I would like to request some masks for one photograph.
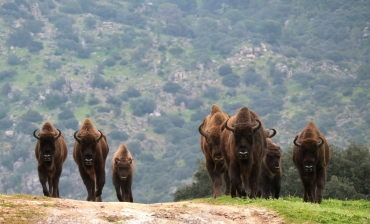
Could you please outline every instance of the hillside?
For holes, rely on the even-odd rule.
[[[0,72],[0,152],[0,190],[5,193],[24,193],[42,195],[33,152],[35,141],[31,133],[49,119],[61,130],[68,142],[69,152],[60,183],[62,197],[85,200],[86,193],[72,157],[73,134],[86,117],[91,118],[97,128],[107,135],[110,151],[107,162],[121,143],[126,143],[134,156],[136,166],[134,182],[134,201],[146,203],[171,201],[176,188],[192,181],[192,175],[197,168],[197,159],[202,159],[197,129],[205,115],[209,113],[212,104],[217,104],[231,115],[241,106],[247,106],[258,113],[266,128],[275,128],[278,132],[275,140],[285,150],[290,146],[295,135],[302,130],[309,120],[314,120],[331,143],[345,148],[350,140],[369,145],[370,123],[369,65],[370,41],[368,28],[370,21],[370,4],[366,1],[300,1],[296,0],[270,1],[265,0],[233,1],[194,0],[190,1],[158,0],[150,1],[34,0],[1,0],[0,18],[0,58],[2,65]],[[116,201],[107,164],[107,182],[103,195],[105,201]]]

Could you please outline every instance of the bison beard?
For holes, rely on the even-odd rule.
[[[112,181],[115,188],[117,197],[119,201],[124,202],[133,202],[132,190],[131,188],[133,180],[134,164],[133,159],[130,152],[127,148],[125,144],[121,144],[117,150],[114,154],[112,158],[111,166],[112,172]]]
[[[257,119],[255,119],[256,115],[246,107],[243,107],[238,110],[235,116],[233,116],[224,122],[221,126],[221,150],[226,162],[231,183],[231,196],[235,197],[237,193],[241,197],[245,197],[246,193],[245,188],[250,189],[250,198],[256,198],[257,182],[261,167],[261,161],[267,149],[266,141],[261,122]]]
[[[101,195],[105,182],[105,166],[106,160],[109,150],[105,135],[98,131],[94,128],[90,119],[85,119],[85,120],[79,131],[79,134],[77,134],[78,131],[75,132],[74,137],[76,141],[75,142],[73,154],[74,159],[77,165],[82,179],[86,187],[88,194],[87,201],[102,201]],[[95,192],[95,187],[97,188]]]
[[[294,143],[292,159],[295,166],[298,169],[302,183],[304,187],[304,202],[310,202],[321,203],[322,199],[323,192],[324,186],[326,182],[326,166],[329,162],[330,152],[329,147],[324,135],[319,131],[315,124],[311,120],[308,124],[304,130],[296,136],[293,142]]]
[[[50,197],[50,196],[59,198],[59,181],[62,171],[62,167],[66,159],[68,152],[67,145],[59,129],[55,129],[51,122],[46,122],[43,126],[41,131],[37,136],[36,133],[37,129],[33,132],[33,136],[38,140],[36,144],[35,151],[35,155],[38,162],[38,170],[39,180],[42,186],[44,195]],[[45,186],[48,181],[49,189]]]

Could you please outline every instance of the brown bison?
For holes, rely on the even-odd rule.
[[[220,147],[220,133],[221,135],[220,127],[224,121],[226,121],[230,116],[222,111],[215,103],[212,107],[211,113],[205,117],[202,124],[199,126],[198,130],[201,136],[200,142],[203,153],[205,157],[206,163],[206,167],[209,175],[212,181],[214,190],[213,197],[215,198],[221,195],[222,175],[224,175],[224,181],[226,185],[225,190],[225,194],[230,194],[230,184],[227,171],[226,173],[226,165],[223,158]]]
[[[125,144],[121,144],[118,149],[114,154],[112,158],[111,166],[112,174],[112,181],[115,188],[117,197],[119,201],[124,202],[133,202],[132,190],[131,189],[133,178],[134,166],[134,162],[130,152],[127,148]]]
[[[326,140],[324,135],[319,131],[314,122],[310,121],[305,129],[296,136],[293,142],[294,144],[292,157],[294,165],[298,169],[300,176],[302,182],[304,187],[304,202],[310,202],[321,203],[323,194],[323,189],[326,182],[326,166],[329,162],[330,153],[328,144]]]
[[[107,156],[109,151],[109,147],[106,140],[106,136],[102,132],[95,129],[90,119],[86,119],[78,132],[77,130],[74,134],[75,141],[73,155],[75,161],[77,165],[82,179],[86,187],[88,194],[87,201],[102,201],[101,196],[102,192],[105,182],[105,165]],[[95,192],[95,187],[97,189]]]
[[[282,172],[280,164],[281,164],[281,151],[280,147],[273,142],[269,136],[274,136],[277,132],[273,129],[275,133],[270,135],[268,130],[265,130],[267,146],[267,151],[262,161],[261,173],[258,179],[258,183],[257,196],[259,197],[263,197],[267,199],[271,197],[278,199],[279,197],[281,186],[281,178]]]
[[[238,110],[236,114],[224,122],[221,126],[221,139],[220,143],[223,156],[226,162],[231,183],[231,196],[235,197],[237,193],[239,197],[244,197],[247,195],[245,189],[250,189],[249,198],[256,198],[257,182],[260,172],[261,162],[267,149],[266,138],[260,121],[253,116],[253,114],[246,106]]]
[[[63,165],[67,157],[68,151],[67,145],[65,140],[59,129],[55,129],[51,122],[46,122],[42,127],[41,131],[37,136],[36,133],[37,129],[33,132],[33,136],[38,140],[36,144],[35,151],[35,155],[38,162],[38,170],[39,180],[42,186],[44,195],[50,197],[50,196],[59,198],[59,187],[58,187]],[[46,186],[46,182],[48,181],[49,191]]]

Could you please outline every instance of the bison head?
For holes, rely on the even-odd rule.
[[[211,153],[211,155],[216,166],[215,167],[215,171],[216,171],[223,168],[224,163],[224,159],[221,152],[220,145],[220,134],[221,132],[219,126],[215,126],[211,128],[209,132],[207,132],[202,129],[203,125],[202,123],[198,128],[199,133],[204,137],[207,143],[208,148]]]
[[[244,122],[240,123],[236,122],[233,127],[229,127],[227,123],[228,119],[225,124],[225,128],[230,131],[233,132],[235,141],[236,149],[238,152],[239,159],[244,160],[248,160],[253,149],[254,149],[255,145],[253,136],[258,129],[262,126],[261,122],[257,119],[254,120],[258,122],[258,125],[254,126],[253,127],[252,123]]]
[[[120,179],[122,181],[126,181],[128,178],[131,173],[132,175],[131,163],[132,165],[133,159],[131,158],[127,158],[123,159],[115,158],[115,169],[116,173]]]
[[[302,160],[304,171],[308,173],[314,173],[315,171],[316,164],[318,163],[319,159],[319,151],[320,147],[324,144],[324,142],[323,138],[319,137],[318,136],[319,140],[313,139],[305,139],[300,143],[297,142],[298,136],[296,136],[293,142],[295,146],[297,146],[299,149]]]
[[[37,128],[33,133],[33,135],[35,138],[39,140],[41,156],[42,161],[46,163],[51,163],[53,159],[55,151],[55,142],[61,135],[61,131],[58,129],[57,128],[58,134],[50,133],[45,133],[37,135],[36,134]]]
[[[95,157],[97,149],[97,145],[103,136],[103,134],[100,130],[100,136],[96,138],[90,138],[86,136],[85,137],[81,137],[77,136],[77,132],[79,132],[77,130],[74,134],[74,136],[75,140],[79,143],[80,151],[84,164],[88,167],[92,167],[94,165]]]

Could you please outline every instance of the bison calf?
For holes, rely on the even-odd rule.
[[[114,154],[112,158],[111,166],[112,172],[112,181],[115,188],[117,197],[119,201],[124,202],[133,202],[132,190],[131,188],[133,180],[134,162],[130,152],[127,148],[125,144],[121,144],[117,150]]]
[[[44,195],[46,196],[59,197],[59,186],[58,188],[59,181],[62,171],[62,167],[67,157],[68,151],[67,145],[64,138],[59,129],[55,129],[51,122],[46,122],[43,126],[41,131],[37,136],[36,133],[37,129],[33,132],[33,136],[38,140],[36,144],[35,151],[35,155],[38,162],[38,170],[39,180],[42,186]],[[49,189],[46,188],[46,182],[48,181]]]
[[[267,147],[267,151],[264,158],[263,157],[261,171],[258,181],[257,197],[263,197],[267,199],[271,197],[278,199],[280,194],[281,186],[281,178],[282,172],[280,164],[281,164],[281,150],[279,146],[274,143],[268,135],[266,137]]]

